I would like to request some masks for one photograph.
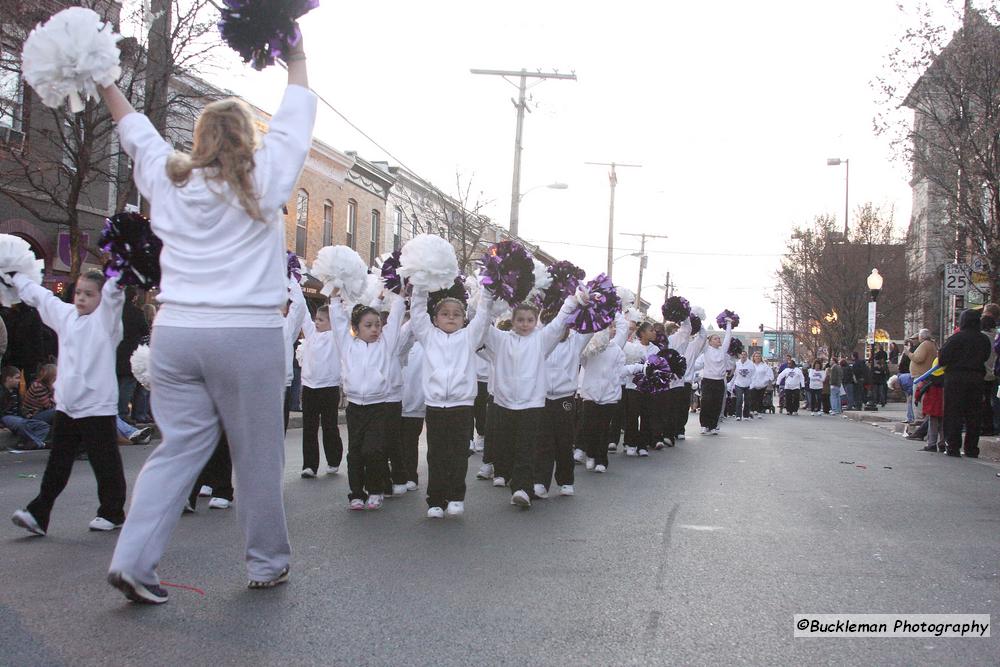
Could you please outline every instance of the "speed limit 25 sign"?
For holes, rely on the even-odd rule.
[[[964,296],[971,285],[969,277],[969,268],[967,264],[950,264],[945,266],[944,284],[945,292],[950,295],[955,295]]]

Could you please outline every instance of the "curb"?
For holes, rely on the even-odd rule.
[[[890,417],[882,416],[875,412],[857,411],[844,412],[843,417],[849,420],[870,425],[902,437],[906,434],[906,423]],[[1000,461],[1000,437],[992,436],[981,436],[979,443],[981,457],[994,461]],[[915,446],[919,441],[903,441],[912,442]]]

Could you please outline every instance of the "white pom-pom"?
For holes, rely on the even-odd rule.
[[[638,323],[644,321],[644,316],[636,307],[631,307],[626,310],[624,314],[627,320],[629,321]]]
[[[615,288],[621,302],[621,306],[624,311],[631,308],[636,304],[636,296],[634,292],[626,287],[619,286]]]
[[[23,275],[33,282],[41,284],[44,261],[36,258],[28,242],[19,237],[6,234],[0,234],[0,273],[16,272]],[[0,281],[0,305],[8,307],[21,301],[20,296],[16,288],[10,287]],[[4,280],[10,281],[4,275]]]
[[[358,303],[368,283],[368,278],[367,266],[356,251],[346,246],[338,245],[321,248],[309,273],[325,284],[321,292],[328,297],[334,289],[339,289],[345,303]]]
[[[130,363],[132,374],[139,383],[146,389],[150,390],[150,347],[147,345],[139,345],[131,356]]]
[[[303,364],[304,352],[304,344],[299,344],[295,349],[295,358],[297,362],[298,362],[300,366]]]
[[[691,311],[691,315],[698,318],[704,322],[706,319],[706,313],[704,308],[700,306],[692,306]]]
[[[357,299],[356,304],[360,304],[364,306],[371,306],[376,300],[384,288],[382,281],[379,275],[371,274],[367,274],[365,281],[365,286],[362,292]]]
[[[465,278],[464,286],[467,294],[467,303],[473,305],[478,304],[480,297],[480,287],[478,275],[474,274]]]
[[[624,347],[624,351],[626,358],[626,363],[637,363],[646,359],[646,351],[640,343],[634,341],[630,341]]]
[[[551,285],[552,281],[552,277],[548,271],[547,266],[533,257],[534,271],[534,290],[539,291],[543,291]]]
[[[448,241],[438,235],[422,234],[411,239],[402,248],[398,273],[401,277],[408,278],[412,285],[430,292],[446,289],[452,286],[459,272],[454,249]]]
[[[70,7],[55,14],[43,25],[39,25],[30,33],[25,41],[22,54],[22,69],[25,79],[48,107],[57,108],[68,98],[71,110],[76,114],[84,109],[84,99],[97,96],[97,85],[108,86],[114,84],[121,74],[119,49],[116,44],[121,37],[113,32],[111,24],[103,22],[95,11],[81,7]]]

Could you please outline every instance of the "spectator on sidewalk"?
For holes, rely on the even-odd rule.
[[[990,344],[990,356],[985,365],[985,381],[983,399],[982,435],[996,435],[1000,430],[1000,424],[997,420],[997,396],[998,382],[995,370],[997,359],[994,343],[997,336],[997,326],[1000,319],[1000,305],[993,303],[984,306],[981,318],[982,330]]]
[[[904,350],[903,356],[909,359],[909,368],[912,378],[918,378],[927,372],[932,366],[935,359],[938,355],[937,345],[933,340],[929,329],[924,328],[919,330],[917,337],[919,343],[914,351]],[[914,410],[914,421],[922,422],[924,417],[918,402]]]
[[[2,391],[0,391],[0,422],[13,433],[17,436],[19,441],[31,449],[45,449],[45,440],[49,431],[49,425],[40,420],[27,418],[22,414],[21,399],[19,392],[21,377],[21,370],[12,366],[6,366],[0,373],[0,382],[2,382]]]
[[[41,367],[38,375],[28,388],[22,403],[23,417],[37,419],[51,425],[55,414],[55,405],[54,385],[56,378],[57,368],[55,364],[46,364]]]
[[[915,400],[921,405],[928,424],[928,438],[927,445],[921,451],[944,453],[946,449],[943,426],[943,418],[944,378],[943,374],[932,376],[920,384],[919,388],[914,388]]]
[[[831,362],[828,373],[830,404],[830,410],[832,414],[837,415],[842,413],[842,394],[844,378],[844,370],[839,359],[835,356]]]
[[[944,428],[948,456],[959,457],[963,448],[962,431],[964,426],[965,431],[964,446],[965,455],[969,458],[978,458],[983,401],[982,396],[986,362],[991,352],[991,346],[982,334],[980,312],[975,310],[964,310],[960,318],[960,329],[945,342],[938,353],[938,361],[945,369],[944,394]]]
[[[842,385],[846,393],[845,400],[843,404],[842,410],[854,410],[855,393],[857,390],[853,369],[845,356],[840,362],[840,366],[843,374],[842,379]]]
[[[873,390],[872,402],[882,407],[886,406],[888,395],[888,389],[887,382],[890,376],[887,361],[876,357],[873,361],[871,372],[871,382]]]
[[[868,383],[869,369],[867,365],[858,352],[853,353],[852,371],[854,378],[855,389],[854,393],[853,410],[860,411],[867,398],[866,393],[866,384]]]

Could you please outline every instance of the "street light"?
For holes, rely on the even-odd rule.
[[[873,358],[875,342],[875,333],[877,309],[876,304],[879,294],[883,286],[883,278],[874,267],[865,281],[870,292],[871,301],[869,302],[868,325],[868,337],[870,338],[871,352],[868,358]],[[875,402],[874,391],[869,396],[864,409],[871,411],[877,411],[878,409]]]
[[[638,252],[635,252],[624,255],[623,255],[614,259],[613,262],[617,262],[621,259],[628,257],[642,257],[642,253]]]
[[[518,201],[522,201],[527,194],[535,190],[542,188],[557,190],[565,190],[569,188],[568,184],[561,182],[555,182],[545,185],[540,185],[530,188],[524,192],[519,194]]]
[[[827,166],[840,166],[842,163],[845,167],[845,205],[844,228],[844,242],[846,243],[848,239],[848,215],[849,209],[848,205],[849,199],[849,159],[833,158],[827,158]]]

